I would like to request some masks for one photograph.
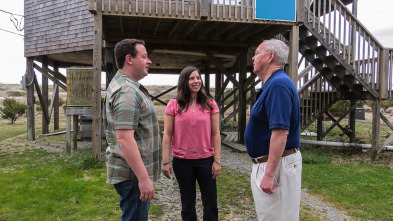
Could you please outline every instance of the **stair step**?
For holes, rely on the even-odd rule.
[[[307,37],[307,36],[309,32],[308,28],[304,25],[300,25],[299,28],[299,36],[300,38]]]
[[[330,68],[326,67],[325,67],[321,69],[320,72],[321,74],[327,78],[331,78],[333,74],[333,72]]]
[[[308,47],[314,50],[316,50],[316,49],[318,45],[318,40],[314,35],[313,37],[312,35],[307,37],[302,41],[307,44]]]
[[[343,84],[341,83],[343,83],[341,78],[338,76],[334,75],[330,78],[330,82],[337,88]]]
[[[344,76],[347,74],[347,71],[344,66],[340,65],[336,65],[334,68],[334,71],[337,75]]]
[[[346,94],[350,92],[351,92],[351,90],[347,85],[343,84],[341,84],[338,88],[338,89],[342,94]]]
[[[318,71],[322,69],[324,64],[322,60],[323,59],[317,58],[312,61],[309,60],[309,61]]]
[[[351,87],[353,87],[354,83],[355,85],[355,80],[354,76],[350,75],[344,75],[343,81],[344,83],[345,84]]]
[[[327,57],[327,49],[323,46],[318,46],[316,50],[316,55],[322,59],[325,59],[323,58]]]
[[[334,70],[334,68],[337,64],[338,66],[338,62],[334,56],[330,55],[328,56],[327,56],[323,59],[325,64],[330,68]]]
[[[312,62],[315,58],[315,53],[310,49],[306,49],[303,54],[304,56],[307,60],[307,61]]]
[[[304,43],[305,42],[299,41],[299,49],[300,53],[304,55],[304,52],[310,48]]]

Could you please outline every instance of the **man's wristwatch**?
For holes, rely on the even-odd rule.
[[[217,164],[221,164],[220,160],[215,160],[214,162],[219,163]]]

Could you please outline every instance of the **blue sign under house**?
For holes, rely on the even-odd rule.
[[[255,3],[256,1],[255,19],[271,20],[286,21],[296,21],[296,0],[256,0]]]

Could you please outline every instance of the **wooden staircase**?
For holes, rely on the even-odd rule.
[[[318,118],[322,116],[337,100],[372,100],[391,99],[391,87],[388,83],[389,81],[391,85],[391,76],[392,50],[383,48],[381,44],[372,36],[341,1],[337,0],[317,0],[307,6],[306,21],[299,28],[299,51],[306,61],[306,66],[298,76],[299,95],[301,104],[301,112],[302,120],[301,125],[302,129],[306,128]],[[288,39],[288,35],[283,36]],[[386,73],[390,69],[390,74]]]

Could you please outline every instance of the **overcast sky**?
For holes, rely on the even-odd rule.
[[[11,15],[2,11],[9,12],[18,15],[24,15],[24,0],[1,0],[0,3],[0,83],[15,84],[19,84],[25,72],[26,62],[24,56],[24,49],[23,36],[23,32],[18,31],[12,22],[10,21]],[[377,38],[380,43],[386,47],[393,48],[393,0],[358,0],[358,18],[361,23]],[[143,79],[141,83],[147,85],[160,85],[167,84],[174,85],[177,81],[177,75],[165,75],[165,78],[155,75],[151,75]],[[21,17],[16,15],[15,18],[20,22]],[[39,80],[41,76],[37,70],[36,73]],[[14,32],[10,33],[6,31]]]

